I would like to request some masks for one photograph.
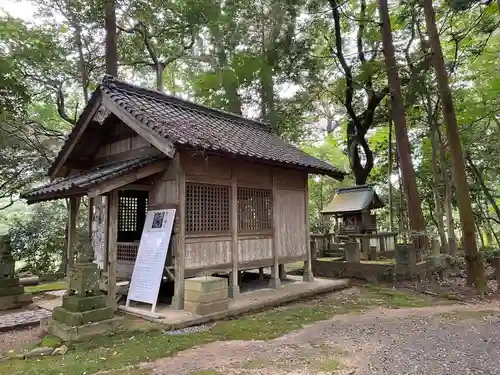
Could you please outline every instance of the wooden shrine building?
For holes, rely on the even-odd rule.
[[[172,240],[165,267],[165,273],[175,281],[173,307],[183,309],[184,278],[220,272],[230,272],[230,293],[238,294],[238,270],[272,267],[271,284],[279,287],[278,269],[280,264],[305,260],[304,279],[312,279],[308,230],[308,199],[307,178],[309,173],[327,175],[339,180],[343,179],[344,172],[303,152],[279,138],[267,124],[196,104],[155,91],[137,87],[107,76],[97,88],[49,170],[53,182],[21,195],[30,203],[63,198],[70,199],[68,248],[72,249],[79,198],[85,195],[90,198],[91,208],[89,223],[96,261],[108,280],[108,295],[114,300],[117,278],[130,279],[136,257],[146,213],[151,207],[172,206],[177,208]],[[74,260],[70,251],[69,266]]]
[[[377,194],[373,187],[369,185],[360,185],[346,188],[339,188],[335,194],[332,200],[322,211],[323,215],[333,216],[338,220],[337,229],[338,234],[349,233],[374,233],[377,231],[376,222],[376,216],[371,210],[382,208],[384,204]]]

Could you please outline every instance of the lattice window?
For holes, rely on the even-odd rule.
[[[196,232],[230,232],[230,211],[229,207],[230,195],[230,187],[226,186],[192,183],[186,183],[186,231],[191,233]]]
[[[244,188],[238,187],[238,232],[253,232],[272,229],[272,204],[271,191],[267,190]]]
[[[135,243],[118,243],[117,246],[117,260],[126,261],[134,261],[136,260],[139,244]]]
[[[140,240],[145,220],[148,202],[148,191],[119,191],[118,214],[118,242],[131,242]]]

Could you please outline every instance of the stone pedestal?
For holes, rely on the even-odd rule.
[[[228,309],[228,279],[209,276],[207,277],[198,277],[185,280],[184,299],[184,310],[200,315],[207,315],[223,311]]]
[[[79,251],[80,257],[77,263],[73,266],[69,280],[68,290],[63,298],[63,302],[62,306],[54,308],[52,315],[52,319],[49,324],[49,332],[65,341],[77,341],[84,340],[96,335],[115,331],[121,324],[122,317],[114,317],[114,308],[106,305],[106,296],[101,294],[99,287],[99,270],[97,265],[92,262],[92,249],[89,241],[84,238],[79,243],[80,247]]]
[[[19,278],[15,277],[15,261],[12,256],[10,250],[10,242],[8,236],[0,236],[0,310],[4,310],[18,308],[22,307],[32,302],[32,295],[24,293],[24,287],[19,284]]]

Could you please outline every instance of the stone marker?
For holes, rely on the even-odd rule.
[[[79,242],[79,258],[77,263],[73,266],[66,295],[63,296],[63,305],[53,309],[52,318],[49,324],[49,332],[65,341],[75,341],[87,339],[92,336],[116,330],[120,326],[122,318],[114,316],[114,308],[106,306],[106,296],[101,294],[99,287],[99,270],[97,264],[92,263],[93,253],[88,236],[83,236]]]
[[[369,249],[369,260],[374,261],[378,260],[377,259],[377,247],[375,246],[370,246]]]
[[[349,263],[360,263],[360,251],[358,243],[355,241],[351,241],[346,243],[346,248],[345,252],[346,256],[346,262]]]
[[[10,243],[10,238],[6,235],[0,236],[0,310],[4,310],[22,307],[32,302],[32,298],[31,294],[24,293],[24,287],[19,284],[19,279],[15,275],[15,261],[11,254]]]
[[[214,313],[223,311],[228,309],[228,280],[224,278],[209,276],[204,277],[197,277],[185,280],[184,301],[184,310],[200,315],[208,315]]]

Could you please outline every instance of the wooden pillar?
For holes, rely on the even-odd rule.
[[[116,308],[116,292],[117,288],[116,284],[117,280],[116,274],[117,264],[117,245],[118,223],[118,206],[119,202],[118,194],[118,190],[114,190],[109,193],[108,211],[109,209],[108,222],[108,235],[107,268],[108,273],[107,288],[107,306],[110,307]]]
[[[185,270],[185,235],[186,231],[185,198],[186,187],[185,176],[180,160],[180,156],[178,153],[174,158],[178,191],[177,219],[178,223],[178,229],[176,235],[176,245],[174,263],[175,277],[174,296],[172,300],[172,306],[174,309],[183,310],[184,306]]]
[[[259,269],[259,281],[264,281],[264,269],[265,268],[261,267]]]
[[[315,281],[312,270],[312,257],[310,244],[309,237],[309,224],[308,201],[308,177],[306,173],[305,182],[304,200],[305,214],[305,241],[306,255],[306,259],[304,263],[303,280],[309,282]]]
[[[232,186],[231,191],[230,212],[231,222],[232,244],[232,271],[230,274],[230,282],[229,297],[234,298],[239,295],[240,291],[239,284],[239,274],[238,267],[239,263],[238,244],[238,219],[237,194],[238,190],[237,183],[237,176],[233,167],[232,169]]]
[[[67,266],[66,273],[69,277],[74,264],[74,250],[76,234],[76,224],[77,220],[80,201],[80,197],[70,197],[69,200],[68,225],[67,244]]]
[[[95,203],[95,199],[93,198],[88,198],[88,229],[89,235],[92,235],[92,231],[93,213],[93,207]]]
[[[279,267],[279,277],[281,281],[285,280],[286,278],[286,273],[285,266],[284,264],[280,264]]]
[[[272,170],[272,211],[273,225],[272,223],[273,231],[272,244],[273,264],[271,267],[271,276],[269,286],[277,289],[281,287],[281,282],[279,276],[279,262],[278,233],[279,235],[277,204],[277,192],[276,183],[275,172],[276,171]]]

